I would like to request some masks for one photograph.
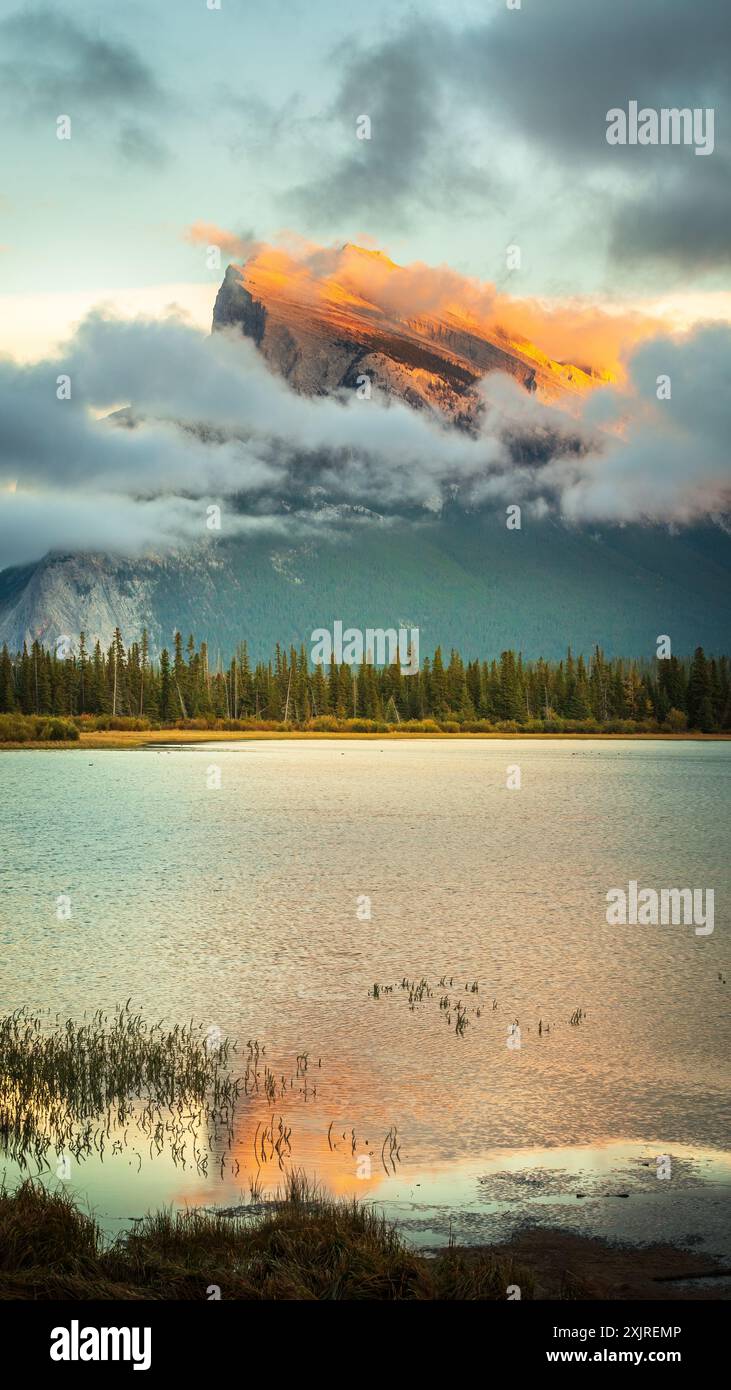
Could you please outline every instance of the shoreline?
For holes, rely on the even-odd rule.
[[[492,1252],[497,1259],[514,1262],[529,1269],[535,1280],[533,1299],[574,1299],[594,1301],[650,1300],[671,1301],[708,1300],[731,1301],[731,1266],[723,1266],[717,1257],[701,1254],[671,1243],[629,1244],[591,1235],[583,1235],[562,1227],[537,1227],[525,1226],[507,1242],[478,1248],[481,1253]],[[468,1259],[470,1247],[461,1247],[461,1254]]]
[[[440,731],[407,731],[390,730],[385,732],[292,730],[288,731],[264,730],[217,730],[160,729],[139,731],[135,730],[81,732],[79,739],[10,741],[0,741],[0,751],[39,750],[126,750],[150,747],[160,748],[195,744],[282,740],[304,741],[319,740],[397,741],[450,740],[498,740],[510,742],[520,740],[593,741],[671,741],[725,742],[731,740],[731,733],[671,732],[596,733],[584,732],[490,731],[463,732]]]

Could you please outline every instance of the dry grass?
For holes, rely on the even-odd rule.
[[[524,1298],[533,1296],[533,1281],[526,1270],[479,1250],[471,1254],[449,1249],[431,1260],[407,1249],[392,1225],[366,1205],[326,1198],[300,1174],[294,1173],[278,1199],[235,1215],[194,1210],[175,1214],[162,1212],[146,1217],[133,1231],[107,1244],[93,1219],[81,1212],[64,1192],[51,1194],[30,1179],[13,1194],[0,1193],[0,1299],[116,1299],[207,1300],[210,1286],[218,1286],[224,1299],[255,1300],[505,1300],[509,1284],[519,1284]]]
[[[536,739],[569,740],[583,739],[602,741],[623,740],[700,741],[723,741],[731,738],[729,733],[706,734],[699,732],[665,733],[578,733],[556,732],[547,733],[527,731],[453,732],[438,730],[427,732],[390,730],[383,732],[332,731],[328,732],[297,730],[282,731],[260,730],[233,731],[164,729],[144,731],[138,730],[82,732],[76,742],[47,742],[35,740],[24,742],[0,741],[0,750],[36,749],[117,750],[142,748],[154,745],[186,745],[215,742],[247,742],[257,740],[338,740],[342,739],[399,741],[427,739],[528,740]]]

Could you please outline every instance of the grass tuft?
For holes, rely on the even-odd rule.
[[[80,1211],[65,1193],[47,1193],[38,1183],[28,1179],[14,1194],[0,1193],[0,1299],[123,1299],[206,1300],[211,1285],[219,1286],[222,1298],[242,1300],[505,1300],[510,1284],[519,1284],[524,1298],[532,1296],[533,1283],[529,1272],[481,1251],[462,1252],[451,1249],[431,1259],[407,1249],[393,1225],[372,1208],[354,1201],[327,1198],[302,1172],[289,1173],[284,1188],[272,1200],[232,1215],[195,1209],[177,1213],[164,1211],[146,1216],[134,1229],[107,1244],[94,1220]]]

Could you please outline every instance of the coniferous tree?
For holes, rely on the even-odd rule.
[[[714,717],[712,703],[712,693],[709,667],[702,647],[698,646],[695,651],[690,670],[687,695],[687,712],[690,725],[704,732],[711,732],[714,727]]]
[[[12,662],[6,644],[4,644],[0,656],[0,711],[4,713],[12,712],[16,707],[15,686]]]
[[[159,708],[159,717],[164,722],[171,720],[174,716],[173,689],[173,675],[171,671],[169,654],[166,648],[162,650],[160,657]]]

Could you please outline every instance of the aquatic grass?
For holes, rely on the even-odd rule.
[[[128,1003],[110,1015],[98,1010],[89,1021],[50,1025],[50,1019],[21,1009],[0,1018],[0,1151],[25,1168],[34,1159],[40,1172],[49,1168],[49,1151],[66,1152],[77,1158],[120,1151],[122,1142],[115,1134],[132,1127],[152,1154],[168,1144],[175,1160],[184,1163],[191,1146],[197,1166],[204,1172],[208,1159],[198,1144],[199,1133],[232,1144],[234,1116],[242,1081],[231,1073],[230,1064],[235,1047],[226,1038],[212,1044],[210,1034],[192,1023],[168,1028],[162,1022],[149,1025]]]
[[[473,1002],[467,1002],[456,992],[454,976],[442,975],[436,986],[436,1002],[439,1011],[456,1036],[464,1037],[471,1022],[482,1017],[483,1007],[476,1002],[480,992],[480,985],[477,979],[464,982],[464,995],[475,997]],[[368,997],[377,1000],[394,993],[399,987],[406,998],[410,1012],[416,1012],[418,1006],[435,997],[435,993],[425,976],[415,981],[404,975],[396,986],[375,982],[368,991]],[[568,1020],[569,1026],[578,1027],[588,1018],[585,1008],[576,1008]],[[537,1025],[537,1037],[551,1034],[551,1025],[539,1017]],[[492,997],[491,1012],[496,1013],[499,1007],[497,998]],[[516,1017],[511,1028],[517,1029],[520,1023]],[[525,1025],[523,1031],[527,1034],[532,1030]]]
[[[464,1036],[470,1021],[468,1015],[469,1011],[466,1003],[448,992],[454,987],[454,977],[442,976],[437,985],[437,989],[443,989],[447,991],[438,998],[438,1007],[451,1029],[453,1022],[456,1036]],[[425,976],[415,981],[404,975],[398,985],[407,999],[408,1007],[411,1012],[416,1012],[417,1006],[434,997],[434,990]],[[394,993],[395,986],[380,984],[376,982],[369,991],[369,996],[375,999]],[[476,995],[479,993],[479,982],[475,980],[464,985],[464,993]],[[481,1010],[478,1006],[474,1011],[476,1017],[480,1017]]]

